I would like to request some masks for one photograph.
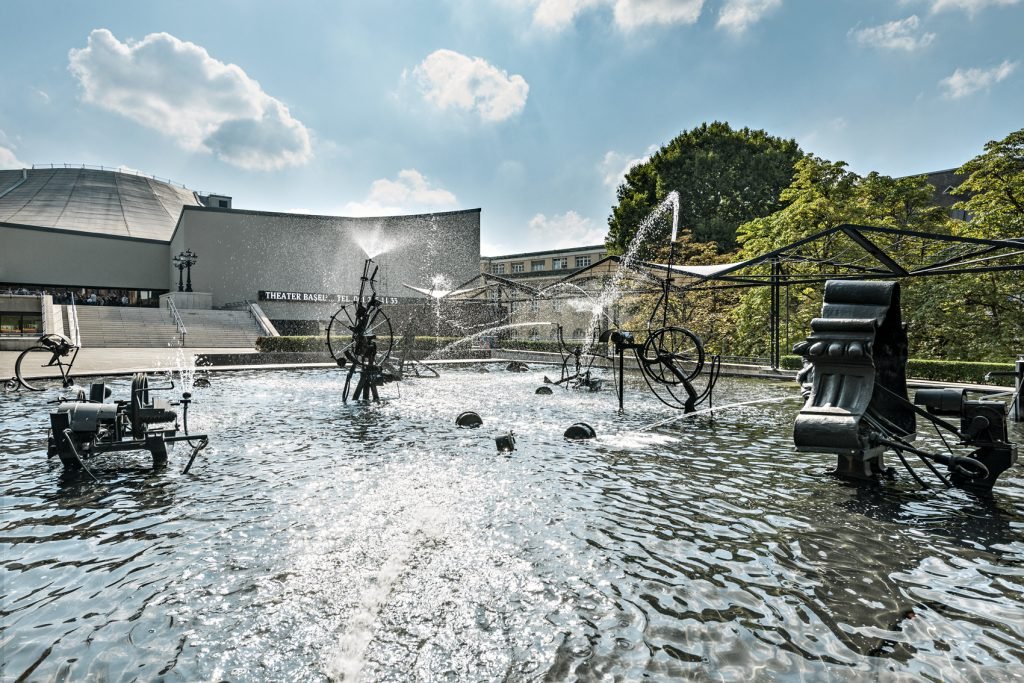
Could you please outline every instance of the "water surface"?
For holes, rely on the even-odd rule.
[[[793,453],[790,433],[799,402],[792,385],[723,379],[715,403],[774,397],[777,401],[688,418],[649,432],[642,427],[675,414],[637,387],[628,390],[625,415],[617,416],[612,392],[533,395],[544,371],[514,374],[493,366],[490,374],[461,370],[385,387],[390,400],[380,405],[342,405],[340,372],[327,370],[216,374],[211,388],[198,390],[190,427],[211,433],[211,445],[188,476],[180,475],[185,449],[172,452],[170,469],[153,473],[144,454],[113,456],[95,462],[100,483],[62,476],[60,463],[45,456],[46,415],[58,389],[35,395],[0,395],[0,482],[2,490],[2,680],[214,681],[435,680],[1015,681],[1024,673],[1024,479],[1019,465],[1002,476],[991,499],[937,487],[922,492],[905,473],[883,489],[853,486],[827,476],[833,457]],[[561,436],[567,426],[583,419],[601,435],[596,442],[568,443]],[[480,430],[458,430],[453,421],[462,410],[477,410],[486,422]],[[492,436],[510,428],[518,434],[518,451],[498,455]],[[115,399],[128,393],[128,378],[114,381]]]

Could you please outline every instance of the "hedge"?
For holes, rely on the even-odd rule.
[[[279,336],[277,337],[258,337],[255,346],[259,352],[327,352],[326,336]],[[413,349],[419,351],[433,351],[448,345],[463,338],[461,337],[440,337],[418,336],[413,338]],[[395,349],[404,348],[404,336],[395,336]]]
[[[987,381],[983,378],[987,372],[1014,371],[1014,363],[975,362],[946,360],[908,359],[907,374],[909,378],[938,381],[1013,386],[1013,376],[994,377]],[[790,355],[780,358],[782,368],[796,370],[802,368],[802,360],[799,356]]]

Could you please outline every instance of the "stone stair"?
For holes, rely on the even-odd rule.
[[[168,310],[163,308],[143,308],[108,306],[81,306],[77,307],[82,346],[86,348],[102,348],[106,347],[135,348],[181,346],[181,336]],[[178,310],[186,329],[185,347],[197,348],[252,348],[262,331],[247,311]]]
[[[189,347],[198,348],[228,347],[235,348],[251,348],[255,346],[256,339],[264,334],[248,311],[200,310],[179,309],[179,314],[187,330],[185,345]]]

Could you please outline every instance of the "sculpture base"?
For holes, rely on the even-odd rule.
[[[886,469],[883,461],[884,447],[877,447],[846,454],[838,454],[837,467],[833,474],[840,477],[862,481],[877,480],[885,474]]]

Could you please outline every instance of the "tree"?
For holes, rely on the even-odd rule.
[[[725,122],[713,122],[682,133],[660,149],[647,161],[631,168],[617,191],[618,202],[609,218],[609,232],[606,242],[610,253],[624,253],[635,235],[637,227],[674,189],[680,196],[680,228],[689,229],[695,240],[716,242],[720,251],[730,251],[736,246],[736,227],[750,220],[770,214],[782,206],[778,194],[792,182],[795,164],[802,154],[796,142],[771,136],[762,130],[734,130]],[[641,248],[641,256],[648,257],[656,246],[666,243],[671,230],[669,221],[661,221],[652,232],[647,246]]]
[[[924,232],[949,234],[955,225],[943,209],[933,203],[934,188],[921,176],[895,179],[875,173],[863,177],[848,171],[844,162],[831,162],[810,155],[797,162],[794,182],[780,194],[785,207],[770,215],[750,221],[738,229],[742,258],[752,258],[809,236],[847,223],[908,229]],[[799,258],[782,264],[786,273],[818,276],[850,273],[852,267],[877,267],[879,263],[841,232],[803,245]],[[767,351],[770,292],[766,286],[746,291],[733,313],[739,352],[763,355]],[[932,313],[945,292],[924,282],[926,279],[904,282],[904,317],[919,334],[911,339],[926,348],[934,348],[928,340],[941,336]],[[802,285],[786,289],[783,302],[787,307],[784,313],[793,336],[802,337],[809,327],[810,319],[819,314],[823,287],[819,285]],[[899,261],[910,265],[928,258],[943,248],[943,244],[917,239],[873,234],[871,240]],[[769,266],[765,263],[760,274],[767,274]]]
[[[953,207],[967,211],[971,218],[968,224],[964,226],[966,232],[974,236],[996,239],[1024,237],[1024,128],[1012,133],[1002,140],[988,142],[985,146],[985,152],[965,164],[957,172],[969,176],[957,189],[955,194],[969,197]]]

